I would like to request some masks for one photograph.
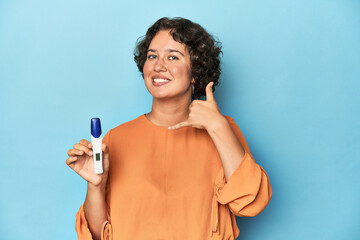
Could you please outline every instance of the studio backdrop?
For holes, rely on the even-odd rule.
[[[233,117],[245,136],[255,159],[268,173],[273,189],[273,197],[264,211],[254,218],[236,218],[240,231],[239,239],[249,240],[360,239],[360,182],[357,174],[360,169],[360,93],[360,0],[251,1],[211,1],[207,0],[161,1],[105,1],[83,0],[76,1],[2,0],[0,6],[0,147],[1,158],[0,175],[0,238],[8,240],[30,239],[76,239],[75,215],[85,198],[87,183],[65,164],[68,149],[81,139],[90,139],[90,118],[100,116],[104,132],[151,110],[152,99],[133,60],[133,51],[137,39],[145,34],[148,27],[161,17],[184,17],[202,25],[221,42],[223,47],[222,74],[214,95],[222,114]]]

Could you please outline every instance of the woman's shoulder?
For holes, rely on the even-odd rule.
[[[144,115],[141,115],[137,117],[136,118],[129,121],[123,123],[111,129],[112,134],[115,133],[131,131],[136,129],[138,130],[142,127],[143,123],[142,119]]]
[[[125,143],[131,141],[135,141],[139,136],[143,130],[144,128],[144,124],[142,118],[143,115],[140,115],[140,116],[132,120],[123,123],[109,130],[105,135],[103,139],[103,143],[104,142],[109,146],[113,143],[115,142],[120,143]]]
[[[224,117],[226,117],[224,118],[228,120],[227,121],[231,124],[236,124],[234,119],[232,117],[225,115],[221,115]]]
[[[229,116],[222,114],[222,116],[226,118],[228,120],[232,119],[233,121],[233,118]]]

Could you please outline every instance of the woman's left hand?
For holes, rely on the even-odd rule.
[[[172,129],[176,129],[187,126],[191,126],[196,128],[209,130],[219,121],[223,118],[223,117],[218,107],[214,98],[212,90],[213,82],[210,82],[206,87],[206,100],[193,100],[189,107],[189,115],[187,120],[167,128]]]

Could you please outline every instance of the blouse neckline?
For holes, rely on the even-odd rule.
[[[163,126],[157,125],[152,122],[146,117],[146,113],[145,112],[142,116],[141,114],[141,118],[143,118],[146,123],[147,121],[148,125],[149,125],[156,128],[170,131],[175,131],[180,130],[180,129],[189,127],[190,126],[180,128],[178,129],[168,129],[168,126]]]

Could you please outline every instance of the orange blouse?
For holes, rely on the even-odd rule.
[[[106,197],[108,208],[108,220],[103,224],[102,239],[126,240],[131,239],[178,240],[225,240],[236,239],[239,233],[234,214],[238,216],[254,216],[263,210],[268,203],[272,195],[272,190],[267,174],[254,160],[245,139],[237,125],[231,117],[225,116],[234,132],[245,150],[244,159],[226,183],[221,160],[214,143],[206,130],[188,126],[179,129],[171,130],[164,126],[157,126],[147,119],[144,114],[133,120],[125,123],[109,131],[103,140],[108,146],[110,153],[110,169]],[[75,226],[79,240],[88,240],[92,239],[87,223],[82,204],[76,216]]]

